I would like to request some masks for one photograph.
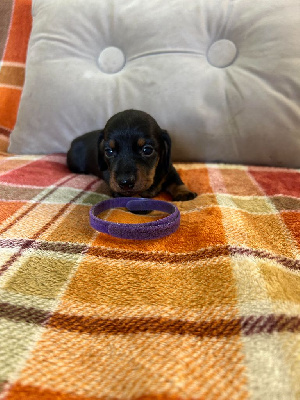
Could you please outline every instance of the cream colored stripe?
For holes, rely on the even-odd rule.
[[[0,83],[0,88],[4,88],[9,89],[20,90],[20,92],[23,88],[23,86],[15,85],[6,84]]]
[[[36,342],[44,330],[42,327],[30,324],[19,322],[17,323],[3,319],[1,321],[1,338],[0,342],[1,366],[1,379],[7,380],[13,382],[16,378],[17,374],[24,366],[28,357],[33,349]]]
[[[241,316],[262,315],[273,314],[273,305],[268,293],[263,276],[261,274],[259,268],[260,259],[253,257],[249,257],[237,255],[237,256],[232,257],[232,263],[233,273],[236,280],[237,300],[239,311]]]
[[[178,169],[188,170],[201,169],[208,169],[206,168],[215,169],[230,169],[247,170],[247,167],[242,165],[237,165],[225,164],[219,163],[221,164],[207,163],[175,163],[177,162],[173,163],[174,167]]]
[[[13,305],[22,306],[28,308],[33,308],[38,310],[47,311],[51,311],[55,303],[55,299],[43,298],[38,296],[21,294],[16,292],[8,291],[0,289],[0,301],[9,303]]]
[[[293,394],[289,377],[289,361],[284,359],[284,352],[280,340],[280,333],[273,334],[268,335],[264,334],[258,334],[242,337],[247,368],[248,378],[249,392],[252,393],[251,400],[266,400],[283,399],[296,400]],[[256,316],[272,314],[275,312],[285,312],[282,307],[278,309],[278,302],[273,302],[269,295],[264,278],[259,270],[260,260],[255,257],[235,256],[232,260],[233,271],[236,281],[238,303],[238,307],[241,316]]]
[[[257,335],[243,337],[244,349],[248,375],[248,384],[249,392],[252,393],[251,400],[297,400],[299,399],[293,389],[291,377],[290,360],[286,360],[285,355],[285,351],[280,340],[280,334],[266,335]]]
[[[290,371],[291,383],[293,394],[293,399],[298,400],[300,397],[300,334],[291,333],[287,333],[289,332],[280,334],[280,340],[282,344],[284,356],[284,360],[286,364],[290,366]]]
[[[234,164],[212,163],[186,163],[174,162],[173,164],[176,168],[185,170],[204,169],[208,169],[233,170],[242,170],[247,171],[249,170],[249,166],[238,164]],[[259,167],[251,166],[251,170],[257,171],[272,172],[279,172],[300,173],[300,169],[292,169],[280,167],[276,167],[268,166]],[[258,183],[254,180],[256,184]]]
[[[260,207],[261,211],[262,212],[252,211],[251,210],[251,204],[249,204],[249,206],[250,210],[240,207],[234,205],[234,203],[229,200],[228,200],[227,204],[211,205],[199,206],[195,205],[191,205],[189,209],[180,210],[180,213],[183,215],[207,209],[212,209],[216,208],[220,209],[224,209],[240,211],[247,214],[256,215],[278,215],[278,212],[271,209],[272,208],[268,209],[266,205],[265,210],[266,211],[262,211],[263,207],[263,205],[262,204],[258,204],[258,210]],[[222,203],[222,200],[219,202]]]
[[[24,67],[24,69],[26,65],[27,64],[18,62],[6,61],[2,61],[1,64],[1,66],[16,67]]]
[[[34,161],[39,160],[43,158],[43,156],[37,155],[10,155],[12,156],[4,157],[8,160],[25,160]]]
[[[213,194],[209,193],[200,193],[193,201],[185,202],[179,202],[178,204],[182,215],[201,210],[213,208],[232,209],[237,211],[241,211],[250,214],[259,215],[274,214],[278,215],[278,211],[272,203],[270,199],[269,201],[265,196],[247,196],[233,195],[225,193],[217,193]],[[217,191],[216,187],[213,188]]]

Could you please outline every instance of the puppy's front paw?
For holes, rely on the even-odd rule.
[[[197,197],[197,193],[187,190],[179,193],[174,196],[173,200],[176,201],[185,201],[192,200]]]
[[[197,198],[197,193],[191,191],[183,184],[178,185],[176,184],[172,184],[168,189],[169,193],[172,195],[172,199],[175,201],[184,201],[193,200],[196,196]]]

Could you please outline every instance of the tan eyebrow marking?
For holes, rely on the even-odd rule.
[[[145,139],[141,138],[139,138],[137,144],[139,145],[137,146],[143,147],[144,146],[146,142]]]
[[[110,148],[113,149],[115,148],[115,141],[114,140],[110,140],[109,143]]]

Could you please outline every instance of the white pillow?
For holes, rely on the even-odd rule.
[[[33,0],[33,27],[28,50],[25,84],[16,125],[11,137],[9,151],[16,153],[41,153],[66,152],[72,139],[88,131],[103,128],[108,118],[117,112],[131,108],[143,110],[155,117],[162,128],[167,129],[173,139],[173,161],[216,161],[234,163],[261,164],[300,167],[300,102],[300,5],[299,0],[245,0],[241,1],[215,0],[150,0]]]

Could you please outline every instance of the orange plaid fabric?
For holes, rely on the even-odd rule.
[[[296,400],[300,397],[300,170],[209,164],[177,164],[178,172],[191,189],[200,195],[193,201],[177,203],[181,213],[181,225],[177,232],[163,239],[139,242],[118,239],[94,231],[89,224],[88,214],[91,205],[108,197],[104,182],[92,176],[71,174],[66,168],[65,155],[31,156],[12,156],[6,153],[10,133],[14,126],[24,81],[26,53],[31,27],[31,0],[1,0],[0,5],[0,154],[0,261],[0,400],[94,400],[98,399],[141,400],[216,400],[273,399]],[[122,222],[146,222],[157,217],[155,213],[144,216],[138,216],[117,208],[104,214],[105,219]],[[169,201],[167,194],[160,197]]]
[[[176,203],[181,212],[181,225],[177,232],[166,238],[141,242],[114,238],[95,231],[89,225],[88,213],[91,205],[107,197],[104,183],[93,176],[71,174],[67,169],[64,155],[1,157],[0,162],[0,376],[1,398],[8,400],[173,399],[298,399],[300,395],[300,172],[295,170],[210,164],[178,164],[177,168],[183,179],[199,196],[193,201]],[[156,218],[155,214],[137,216],[120,209],[105,213],[105,219],[122,222],[141,222]]]
[[[24,83],[26,55],[29,37],[31,30],[31,0],[2,0],[0,3],[0,152],[6,151],[10,133],[14,127],[16,121],[18,109]]]

